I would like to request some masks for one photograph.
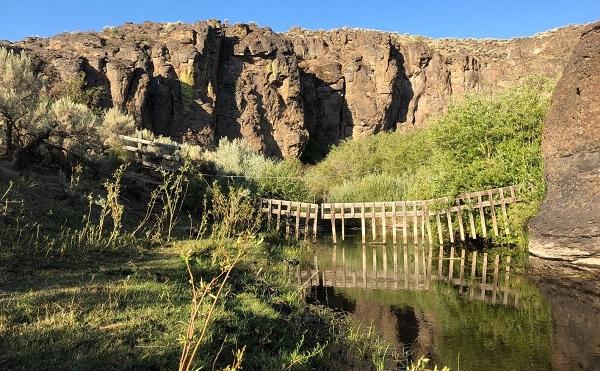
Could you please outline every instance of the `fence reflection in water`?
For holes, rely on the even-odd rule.
[[[333,245],[326,254],[315,252],[312,258],[297,265],[294,273],[297,283],[304,286],[314,286],[398,290],[429,290],[437,286],[447,286],[449,291],[453,291],[467,299],[514,306],[518,306],[519,300],[518,291],[511,288],[511,256],[490,255],[486,252],[468,251],[462,248],[458,254],[453,245],[448,252],[440,245],[434,259],[434,247],[430,245],[364,245],[354,248],[340,247]]]

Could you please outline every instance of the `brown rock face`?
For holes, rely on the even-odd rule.
[[[292,42],[294,50],[301,62],[301,87],[305,112],[305,123],[310,135],[309,150],[306,155],[317,158],[325,154],[329,146],[349,137],[359,138],[385,130],[394,128],[399,114],[401,70],[402,66],[400,53],[392,43],[390,35],[382,33],[342,30],[321,34],[315,34],[300,32],[291,32],[286,35]]]
[[[269,30],[246,25],[237,25],[226,29],[219,69],[219,79],[217,93],[217,136],[231,138],[244,137],[255,150],[276,157],[287,156],[299,157],[309,136],[304,126],[302,103],[300,95],[299,73],[297,60],[288,42],[279,35]]]
[[[530,244],[530,251],[537,255],[565,259],[581,264],[600,265],[600,23],[596,23],[583,32],[552,98],[552,105],[546,121],[543,133],[543,149],[548,190],[539,215],[530,224],[531,235]]]
[[[7,46],[24,49],[34,55],[51,81],[68,78],[82,71],[89,85],[104,87],[103,107],[117,106],[135,115],[141,126],[160,134],[209,146],[213,145],[222,137],[243,137],[258,151],[277,157],[301,157],[308,161],[320,160],[332,146],[345,139],[362,137],[386,130],[406,130],[426,124],[428,118],[444,111],[451,98],[459,98],[469,91],[490,92],[532,75],[544,75],[558,79],[581,31],[581,26],[568,27],[527,38],[508,40],[484,40],[430,39],[382,32],[345,29],[329,31],[310,31],[295,29],[281,34],[253,25],[225,26],[215,20],[190,24],[129,24],[95,33],[61,34],[47,39],[31,38]]]

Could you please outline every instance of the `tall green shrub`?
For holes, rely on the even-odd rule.
[[[39,93],[42,87],[42,82],[34,75],[32,62],[30,57],[24,53],[17,53],[11,50],[4,48],[0,48],[0,127],[3,131],[2,139],[5,155],[10,157],[22,139],[20,134],[32,121],[36,121],[34,118],[37,113],[37,109],[39,98]]]
[[[541,130],[548,107],[553,83],[545,79],[532,78],[517,86],[509,88],[494,95],[469,94],[462,101],[451,103],[447,112],[432,120],[427,128],[405,133],[382,134],[342,144],[334,148],[324,161],[310,169],[306,177],[311,190],[324,199],[331,201],[364,201],[425,199],[456,195],[464,192],[517,184],[525,186],[522,196],[528,201],[512,207],[509,217],[513,231],[522,229],[528,218],[534,215],[545,190],[541,149]],[[513,238],[496,238],[497,241],[518,242]]]
[[[245,187],[259,196],[301,201],[309,200],[309,191],[303,179],[303,166],[298,160],[290,159],[279,161],[266,157],[253,151],[246,141],[239,139],[231,141],[222,138],[216,150],[204,152],[203,158],[214,166],[218,179],[222,182],[227,182],[232,185]]]

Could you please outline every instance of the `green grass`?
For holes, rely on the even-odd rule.
[[[3,269],[2,291],[6,292],[0,299],[0,362],[8,369],[113,369],[142,368],[170,368],[178,362],[179,348],[177,339],[186,316],[188,293],[185,283],[185,273],[179,269],[176,257],[166,251],[132,258],[97,256],[89,261],[70,266],[66,263],[34,265],[22,264],[18,267]]]
[[[178,241],[171,247],[140,251],[135,254],[92,254],[77,261],[49,262],[32,261],[0,268],[0,352],[0,362],[6,369],[176,369],[181,349],[180,337],[185,331],[189,314],[190,290],[182,252],[193,247],[196,251],[193,271],[200,277],[211,278],[218,270],[222,252],[213,240],[197,241]],[[218,369],[232,363],[234,351],[245,347],[243,362],[244,369],[299,369],[326,369],[337,363],[370,364],[372,356],[374,362],[390,362],[392,351],[384,352],[385,346],[374,332],[368,337],[355,335],[364,332],[343,318],[325,310],[305,308],[298,288],[287,280],[287,261],[299,257],[302,248],[280,245],[275,239],[254,249],[235,270],[226,288],[226,294],[219,303],[205,343],[196,359],[195,367],[211,368],[214,361]],[[352,349],[363,349],[364,354],[356,360]],[[340,349],[346,349],[344,357],[339,355]]]
[[[23,265],[2,270],[2,289],[5,293],[0,299],[0,363],[9,369],[149,369],[171,369],[177,366],[181,347],[179,336],[184,333],[188,316],[190,295],[187,274],[179,251],[197,242],[188,241],[181,246],[146,252],[137,256],[115,256],[111,259],[103,255],[90,256],[88,260],[75,263]],[[222,367],[232,360],[232,349],[246,345],[245,367],[258,370],[260,364],[282,362],[287,351],[292,351],[301,335],[301,329],[294,329],[290,320],[299,316],[299,301],[292,295],[279,274],[283,263],[280,259],[272,271],[256,276],[248,261],[237,271],[225,299],[218,309],[207,344],[198,358],[198,364],[209,368],[224,338],[219,334],[229,334],[218,364]],[[196,265],[200,275],[210,275],[214,269],[209,256]],[[254,251],[252,259],[257,260],[260,254]]]

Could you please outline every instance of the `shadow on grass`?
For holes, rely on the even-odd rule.
[[[184,265],[177,252],[171,249],[167,251],[154,251],[138,257],[99,256],[77,263],[39,268],[32,264],[10,267],[10,277],[2,282],[3,287],[10,287],[10,291],[0,297],[0,363],[4,369],[173,369],[177,367],[181,348],[180,337],[185,331],[189,314],[190,289]],[[266,256],[276,257],[268,266],[266,257],[253,257],[239,266],[228,285],[225,298],[218,307],[205,344],[198,354],[196,366],[211,369],[214,363],[219,370],[232,362],[234,351],[246,347],[243,369],[282,369],[289,364],[293,350],[308,351],[329,337],[327,323],[317,316],[304,311],[291,288],[285,281],[281,254],[265,251]],[[320,360],[314,359],[309,367],[313,369]],[[214,272],[207,270],[201,274],[209,276]]]

